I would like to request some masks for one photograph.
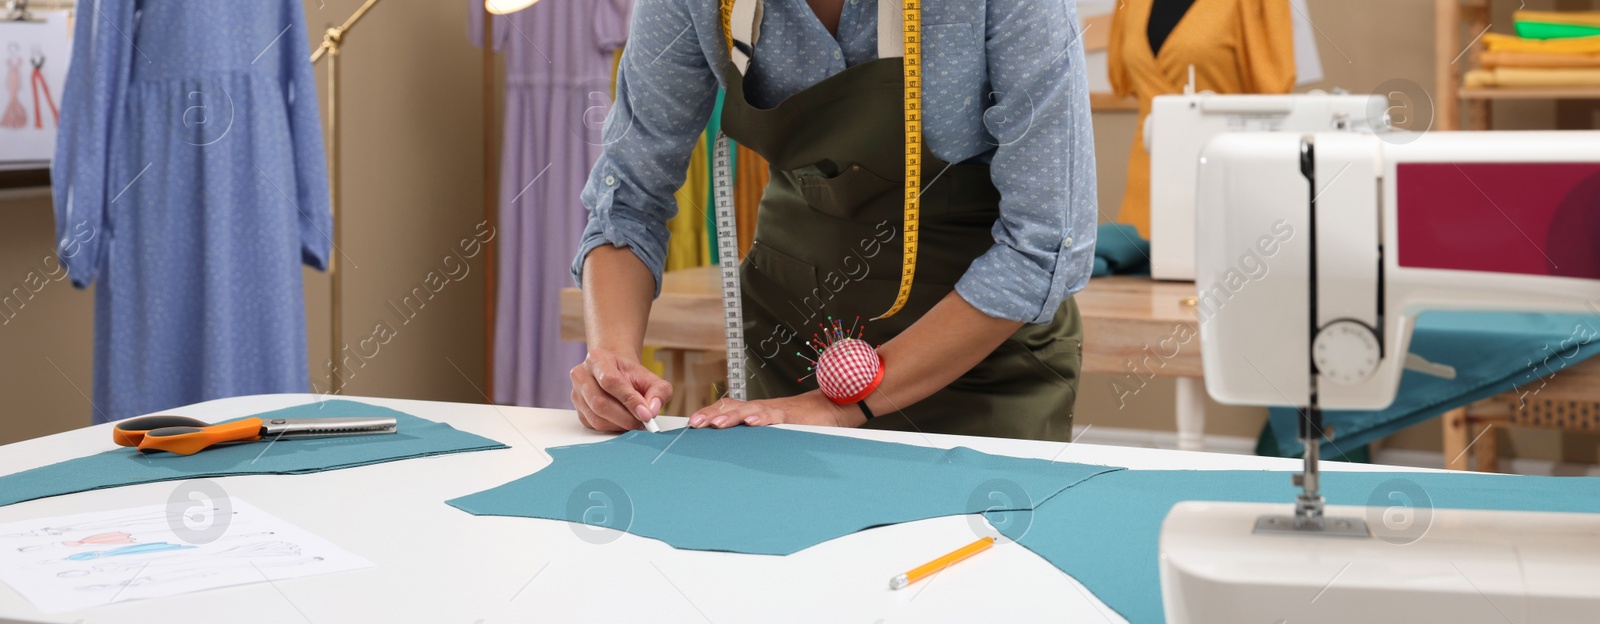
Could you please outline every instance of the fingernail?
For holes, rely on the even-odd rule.
[[[659,413],[661,408],[661,400],[658,398],[652,398],[649,403],[649,410],[655,413]]]
[[[712,420],[712,425],[718,427],[722,427],[727,421],[728,416],[719,416]]]
[[[744,419],[744,424],[750,426],[754,426],[758,420],[757,416],[752,415]]]
[[[635,408],[635,415],[642,421],[650,418],[655,414],[649,408],[644,405],[640,405]]]
[[[696,414],[690,418],[689,423],[688,423],[690,427],[695,427],[697,428],[702,426],[706,418],[702,415]]]

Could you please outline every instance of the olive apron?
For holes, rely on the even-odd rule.
[[[919,254],[909,301],[895,317],[867,322],[890,307],[897,293],[902,257],[904,142],[901,58],[885,58],[854,66],[786,99],[773,109],[758,109],[746,100],[742,73],[730,62],[726,64],[727,93],[720,124],[727,135],[766,158],[772,175],[761,200],[754,241],[740,272],[747,353],[748,399],[794,396],[815,388],[814,378],[801,381],[816,355],[804,344],[830,316],[849,326],[864,325],[866,341],[878,346],[899,334],[947,295],[974,260],[991,247],[1000,198],[986,165],[947,165],[927,155],[924,159]],[[1049,323],[1025,325],[969,372],[924,400],[898,409],[883,404],[867,428],[1068,441],[1080,367],[1082,329],[1074,300],[1068,298]]]

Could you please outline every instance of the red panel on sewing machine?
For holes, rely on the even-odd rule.
[[[1397,165],[1397,234],[1399,266],[1407,267],[1560,276],[1600,279],[1600,163],[1401,163]]]

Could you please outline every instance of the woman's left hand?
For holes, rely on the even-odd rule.
[[[741,401],[725,398],[696,412],[690,418],[688,426],[698,428],[706,427],[725,428],[739,425],[760,426],[779,424],[794,424],[851,427],[860,427],[866,420],[860,409],[852,405],[838,405],[829,400],[818,389],[792,397],[751,401]]]

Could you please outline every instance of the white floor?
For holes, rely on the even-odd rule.
[[[1094,444],[1166,449],[1177,449],[1177,434],[1172,432],[1107,427],[1090,425],[1077,431],[1075,441]],[[1511,458],[1500,461],[1502,470],[1509,473],[1535,475],[1584,476],[1600,476],[1600,465],[1550,462],[1546,460]],[[1442,468],[1444,463],[1442,455],[1436,452],[1383,448],[1376,453],[1375,463],[1392,465],[1431,468]],[[1256,439],[1233,436],[1206,435],[1205,450],[1211,452],[1248,455],[1254,454]]]

